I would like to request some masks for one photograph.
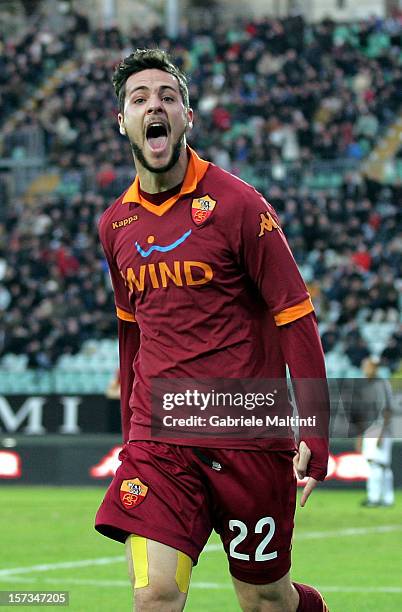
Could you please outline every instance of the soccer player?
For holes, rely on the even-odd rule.
[[[119,105],[118,121],[121,134],[129,138],[137,174],[131,186],[103,214],[98,228],[114,286],[119,338],[122,422],[124,441],[120,465],[96,516],[96,530],[125,544],[134,592],[135,611],[177,612],[184,608],[192,570],[213,529],[220,535],[239,602],[243,611],[286,612],[322,612],[328,609],[317,589],[290,581],[291,549],[296,493],[294,465],[299,477],[308,476],[301,500],[302,507],[319,480],[325,479],[328,457],[328,394],[321,392],[321,434],[313,436],[311,429],[300,428],[298,447],[292,434],[284,437],[201,437],[190,440],[175,433],[153,438],[151,427],[151,383],[153,379],[286,379],[286,363],[293,378],[325,380],[324,361],[313,306],[273,209],[253,187],[201,158],[186,143],[186,134],[193,126],[193,112],[190,107],[186,77],[161,50],[138,50],[118,64],[113,79]],[[312,399],[304,389],[297,391],[299,415],[307,417]]]

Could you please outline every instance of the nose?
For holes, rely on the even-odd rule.
[[[159,96],[155,95],[150,97],[148,101],[147,114],[153,114],[157,112],[161,112],[162,110],[162,105]]]

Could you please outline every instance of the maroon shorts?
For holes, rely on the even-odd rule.
[[[201,449],[147,441],[126,444],[120,454],[121,463],[96,516],[96,529],[105,536],[124,542],[129,534],[135,534],[164,543],[189,555],[195,564],[213,529],[219,534],[228,558],[230,571],[235,578],[253,584],[266,584],[276,581],[289,571],[291,563],[291,545],[296,497],[296,483],[292,463],[293,451],[258,451],[223,449]]]

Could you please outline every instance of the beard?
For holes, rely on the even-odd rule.
[[[148,163],[144,156],[143,151],[135,142],[134,140],[130,140],[130,145],[133,153],[135,157],[140,163],[144,168],[150,172],[157,174],[161,174],[167,172],[172,168],[173,168],[179,159],[181,150],[183,145],[185,136],[186,127],[174,145],[169,161],[165,165],[161,167],[155,167]]]

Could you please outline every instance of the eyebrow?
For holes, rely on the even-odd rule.
[[[149,92],[150,88],[146,85],[140,85],[128,91],[128,95],[130,96],[134,93],[140,90],[148,90]],[[159,87],[159,91],[162,91],[167,89],[172,91],[177,94],[179,93],[173,86],[167,85],[163,85]]]

